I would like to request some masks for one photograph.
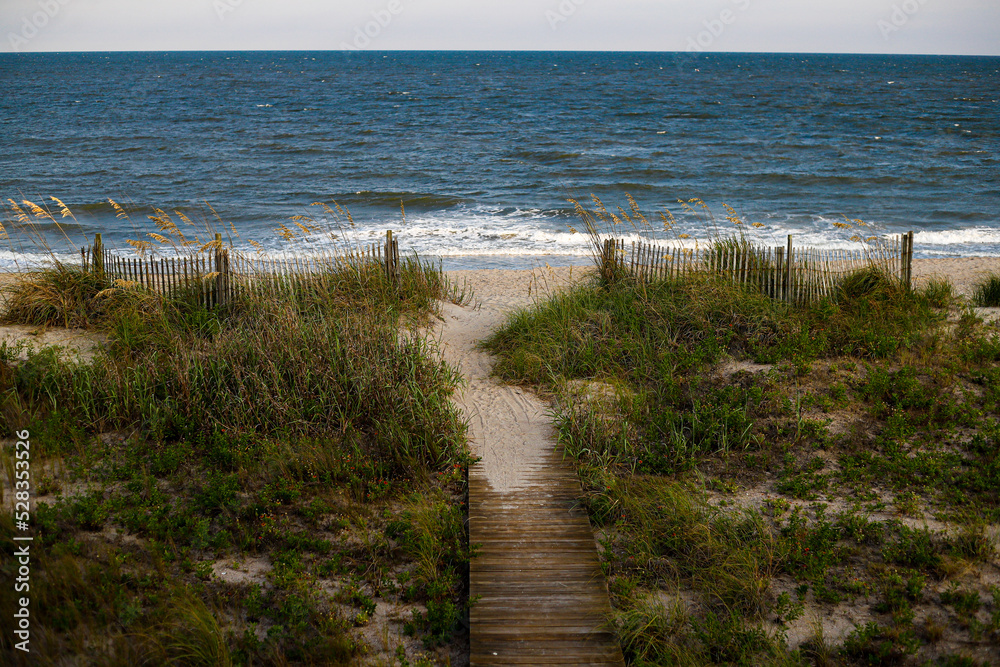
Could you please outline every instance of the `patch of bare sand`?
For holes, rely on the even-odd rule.
[[[265,588],[268,584],[268,575],[273,567],[267,558],[257,558],[229,558],[214,562],[212,566],[212,573],[214,577],[223,582],[232,585],[259,585]]]
[[[92,361],[101,345],[107,342],[107,336],[90,330],[74,328],[58,328],[28,325],[0,325],[0,345],[5,344],[10,347],[22,346],[17,357],[21,360],[27,359],[29,350],[36,352],[43,348],[55,346],[61,348],[64,356],[86,363]]]
[[[92,361],[99,346],[108,340],[105,335],[84,329],[27,325],[0,325],[0,345],[5,344],[10,347],[21,346],[18,358],[24,361],[29,350],[37,351],[45,347],[56,346],[61,347],[65,355],[86,363]],[[21,274],[9,273],[0,273],[0,314],[6,309],[6,292],[18,279]]]
[[[1000,257],[978,257],[970,258],[955,258],[913,259],[913,278],[915,287],[920,288],[933,279],[950,281],[958,294],[969,296],[979,282],[991,274],[1000,274]]]

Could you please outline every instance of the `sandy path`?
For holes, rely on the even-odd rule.
[[[476,343],[486,337],[503,323],[507,313],[516,308],[531,304],[535,298],[562,288],[581,277],[583,273],[579,268],[558,268],[529,271],[458,271],[449,273],[451,279],[471,286],[480,305],[476,308],[442,304],[443,323],[436,330],[444,360],[461,371],[468,384],[457,392],[454,401],[468,419],[470,428],[469,438],[473,454],[481,459],[479,467],[493,489],[502,492],[522,489],[531,484],[527,472],[540,465],[554,446],[553,431],[548,413],[550,406],[522,388],[501,385],[488,376],[493,364],[491,356],[476,349]]]
[[[455,395],[454,401],[469,421],[469,440],[474,456],[480,457],[480,467],[494,490],[506,492],[525,488],[528,482],[523,472],[542,463],[545,452],[553,447],[551,422],[546,413],[548,406],[532,395],[519,388],[499,385],[489,378],[491,362],[490,356],[474,349],[474,344],[503,320],[495,311],[484,313],[465,309],[449,304],[443,307],[444,324],[442,328],[441,345],[446,360],[461,371],[469,383]]]

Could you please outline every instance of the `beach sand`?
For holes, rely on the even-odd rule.
[[[958,294],[970,297],[977,283],[990,274],[1000,274],[1000,258],[996,257],[989,258],[959,258],[913,259],[913,271],[914,287],[919,288],[926,284],[929,279],[944,279],[950,281]]]
[[[489,488],[498,493],[515,494],[531,486],[534,475],[547,468],[550,454],[555,444],[548,403],[523,388],[503,385],[490,376],[494,358],[477,348],[477,344],[504,323],[508,313],[566,287],[594,272],[567,267],[562,269],[456,271],[448,273],[450,280],[472,289],[475,301],[466,307],[440,302],[440,319],[433,332],[443,359],[462,374],[467,382],[456,393],[454,401],[467,420],[471,451],[480,460],[473,472],[485,480]]]

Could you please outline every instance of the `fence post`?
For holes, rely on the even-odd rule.
[[[390,284],[396,285],[398,277],[398,241],[394,239],[392,230],[391,229],[386,232],[385,255],[385,266],[386,276]]]
[[[902,285],[907,286],[907,280],[906,261],[907,251],[906,246],[908,238],[906,233],[900,234],[899,259],[899,280]]]
[[[912,230],[905,235],[906,242],[905,245],[903,261],[904,271],[904,284],[907,290],[912,289],[912,270],[913,248],[913,240],[914,234]]]
[[[792,235],[788,235],[787,240],[787,245],[785,255],[785,263],[784,292],[787,300],[790,304],[794,299],[792,279],[793,279],[793,246]]]
[[[392,251],[393,259],[393,271],[394,279],[398,285],[398,283],[401,276],[399,265],[399,255],[398,238],[394,238]]]
[[[786,274],[785,265],[785,247],[775,247],[776,259],[775,282],[775,298],[781,300],[785,300],[785,278]]]
[[[601,256],[601,261],[600,270],[602,279],[605,283],[609,281],[610,271],[610,265],[609,265],[611,254],[611,249],[612,239],[605,239],[603,245]]]
[[[104,251],[101,232],[100,233],[95,234],[95,241],[93,247],[93,253],[92,264],[94,273],[103,279],[104,275]]]
[[[215,279],[214,294],[214,305],[222,305],[225,301],[224,291],[225,281],[223,262],[222,237],[220,232],[215,234],[214,270],[218,274]]]

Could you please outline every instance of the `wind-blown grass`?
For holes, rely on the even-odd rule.
[[[0,408],[10,428],[32,430],[34,473],[40,487],[60,500],[41,503],[35,513],[36,543],[45,555],[33,569],[33,613],[49,621],[32,654],[45,660],[85,654],[102,662],[153,664],[350,664],[365,648],[351,628],[372,622],[376,599],[415,605],[410,629],[430,647],[449,644],[465,618],[463,595],[468,551],[462,519],[466,454],[464,425],[448,399],[459,377],[436,358],[429,341],[403,326],[427,320],[438,299],[462,299],[437,269],[414,258],[401,263],[399,281],[390,281],[379,264],[344,263],[280,289],[240,293],[227,305],[207,310],[194,293],[173,300],[135,286],[105,284],[84,273],[63,266],[24,278],[12,289],[7,321],[85,325],[107,333],[110,340],[91,364],[74,363],[45,350],[19,363],[6,351],[0,369]],[[267,563],[266,585],[226,585],[214,577],[212,563],[250,558]],[[127,550],[101,536],[112,526],[136,539]],[[0,611],[13,614],[9,572],[3,571]],[[16,665],[21,658],[5,636],[0,651]],[[0,541],[9,545],[15,527],[4,521]],[[428,517],[436,511],[433,536]],[[80,494],[59,493],[73,486]]]
[[[444,394],[426,394],[424,387],[451,387],[457,379],[439,363],[431,363],[422,338],[400,339],[394,321],[404,313],[427,308],[432,297],[444,296],[445,286],[439,279],[425,277],[426,268],[411,264],[401,290],[379,294],[370,280],[358,280],[355,270],[347,269],[348,276],[318,277],[294,293],[267,298],[238,298],[226,308],[214,313],[190,302],[165,300],[123,289],[103,291],[105,324],[113,335],[108,353],[91,366],[64,366],[41,354],[19,368],[18,391],[40,405],[49,402],[65,419],[99,432],[142,424],[156,438],[192,437],[198,431],[223,430],[297,436],[334,433],[349,440],[362,434],[374,439],[373,447],[400,457],[399,463],[435,464],[450,457],[458,429]],[[22,286],[18,295],[30,292],[36,281]],[[65,269],[57,269],[59,276],[73,275]],[[360,295],[352,304],[349,294]]]
[[[859,289],[835,303],[827,300],[807,309],[794,308],[722,280],[696,278],[647,284],[626,280],[604,287],[589,284],[558,295],[532,309],[518,312],[484,344],[500,356],[494,372],[509,382],[547,385],[555,390],[563,380],[623,380],[634,394],[619,407],[630,415],[625,421],[643,425],[634,435],[634,441],[648,443],[644,466],[672,470],[675,452],[681,462],[690,460],[689,453],[744,448],[750,443],[746,416],[760,399],[733,388],[720,388],[705,396],[699,387],[701,370],[728,356],[765,364],[787,358],[803,363],[840,354],[878,360],[908,347],[920,337],[922,328],[940,319],[922,296],[898,292],[889,301],[884,288]],[[578,442],[601,448],[587,427],[595,425],[579,414],[570,419]],[[724,408],[735,400],[742,403],[741,411],[732,412]],[[616,425],[607,423],[605,436],[615,439]]]
[[[2,317],[4,322],[37,325],[53,325],[69,327],[87,326],[96,323],[104,314],[99,294],[109,286],[108,282],[98,275],[85,272],[75,267],[57,263],[51,270],[20,275],[13,284],[5,288],[7,303]]]
[[[851,254],[851,265],[864,268],[845,272],[836,259],[831,259],[832,265],[820,260],[822,253],[796,251],[782,260],[792,273],[786,276],[777,271],[782,249],[774,238],[767,243],[765,225],[759,222],[750,222],[729,205],[723,202],[725,226],[717,220],[708,204],[699,198],[679,200],[686,218],[700,222],[702,230],[697,239],[679,231],[677,217],[666,207],[656,213],[660,223],[655,225],[631,196],[626,195],[629,206],[610,210],[597,196],[592,196],[593,210],[572,199],[575,210],[590,241],[591,255],[605,284],[632,277],[662,279],[661,273],[676,276],[680,273],[699,274],[703,277],[725,277],[773,297],[780,297],[787,301],[818,301],[820,293],[833,301],[844,295],[843,282],[853,282],[846,289],[867,289],[877,282],[882,290],[900,291],[909,289],[895,273],[899,258],[888,237],[875,234],[874,226],[854,218],[832,223],[836,229],[845,231],[856,248]],[[637,236],[645,240],[628,257],[624,237]]]
[[[991,275],[980,282],[975,288],[973,294],[973,301],[975,305],[983,307],[1000,307],[1000,275]]]

